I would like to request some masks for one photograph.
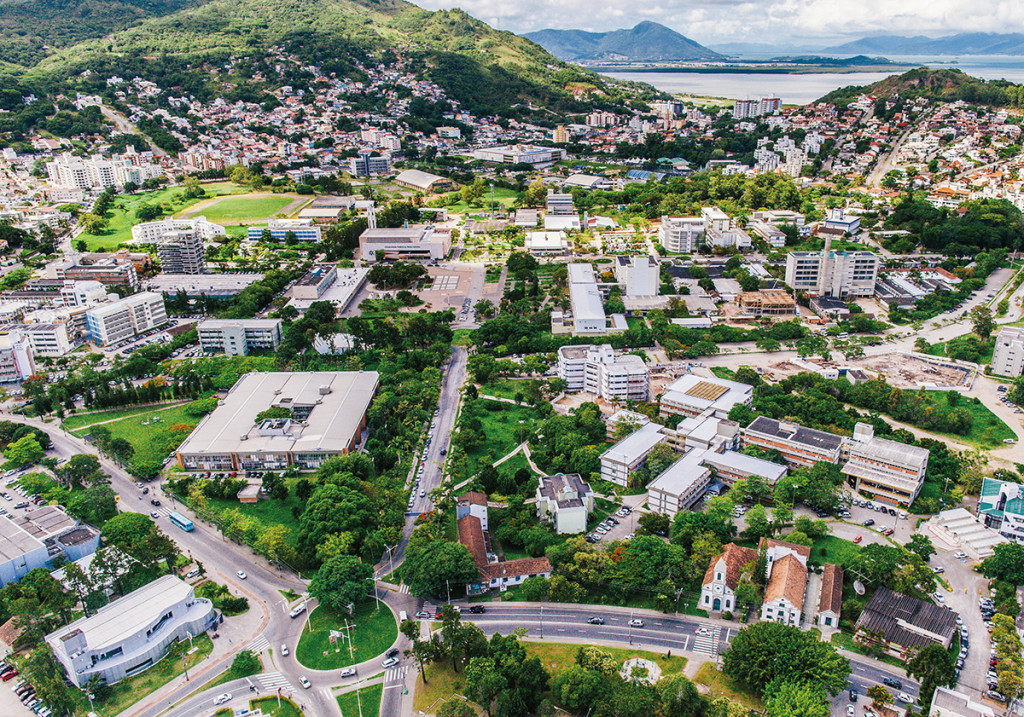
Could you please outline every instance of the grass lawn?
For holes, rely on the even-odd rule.
[[[485,463],[490,463],[505,455],[534,431],[541,422],[540,414],[536,409],[527,405],[522,406],[501,402],[479,400],[472,402],[474,409],[467,404],[465,411],[473,410],[475,417],[481,421],[481,442],[471,447],[467,452],[475,474]],[[487,410],[487,405],[501,407],[496,410]]]
[[[303,713],[294,702],[284,697],[280,698],[280,707],[276,696],[256,699],[250,701],[250,709],[254,711],[261,710],[263,715],[268,715],[272,717],[301,717]]]
[[[975,444],[982,448],[991,448],[1003,446],[1003,439],[1016,438],[1015,433],[997,416],[982,403],[971,399],[962,398],[955,407],[967,409],[972,414],[972,425],[969,433],[962,436],[955,434],[940,434],[949,436],[955,440],[964,440]],[[946,392],[926,392],[937,401],[946,402]]]
[[[736,684],[733,680],[720,672],[713,662],[708,661],[701,665],[693,680],[696,683],[705,685],[709,687],[712,698],[726,697],[730,702],[738,703],[750,709],[763,709],[763,704],[757,696]]]
[[[868,650],[862,645],[854,640],[852,635],[847,632],[837,632],[832,634],[830,641],[836,646],[858,654],[869,655]],[[906,662],[888,655],[883,654],[878,656],[870,655],[883,662],[902,669],[906,669]]]
[[[547,672],[554,674],[575,663],[576,655],[580,645],[560,643],[534,642],[522,642],[529,657],[538,656]],[[640,657],[654,662],[662,669],[664,676],[681,672],[687,663],[687,658],[679,655],[668,657],[664,654],[626,648],[598,646],[600,650],[606,652],[617,661],[620,667],[627,660],[634,657]]]
[[[298,533],[298,521],[291,512],[294,507],[300,507],[304,504],[294,493],[295,485],[300,478],[285,479],[289,489],[289,494],[284,500],[270,499],[261,500],[256,503],[240,503],[236,498],[209,498],[209,505],[212,510],[219,513],[228,509],[236,509],[244,515],[256,517],[264,526],[280,524],[289,530],[285,540],[293,547],[297,547]]]
[[[523,392],[523,382],[535,379],[496,379],[488,383],[479,387],[479,393],[503,398],[514,399],[517,392]]]
[[[380,704],[384,685],[376,684],[354,691],[345,693],[337,697],[338,705],[343,717],[378,717],[380,712]]]
[[[435,712],[440,708],[439,700],[448,700],[454,695],[465,695],[466,683],[464,672],[454,673],[449,660],[425,667],[427,681],[425,685],[421,676],[418,672],[414,692],[413,711],[418,712],[426,712],[429,707]]]
[[[358,663],[383,653],[397,638],[397,623],[392,613],[383,605],[379,612],[374,601],[368,600],[356,607],[354,618],[333,613],[322,607],[315,608],[309,617],[312,630],[305,628],[295,651],[295,656],[300,664],[319,670],[335,669]],[[346,619],[355,627],[351,630],[352,642],[351,654],[346,638],[338,638],[335,645],[330,645],[329,636],[331,628],[344,633]]]
[[[862,547],[850,541],[833,536],[826,536],[815,541],[811,553],[811,559],[818,563],[827,563],[842,564],[846,559],[854,557],[862,551]]]
[[[150,694],[184,672],[182,655],[188,653],[185,663],[190,669],[205,659],[212,652],[213,644],[209,637],[204,634],[193,639],[193,647],[189,648],[187,641],[181,646],[182,650],[178,653],[178,648],[172,648],[165,658],[146,671],[113,685],[111,697],[102,703],[95,703],[95,711],[99,717],[112,717],[127,709],[145,695]],[[83,692],[75,692],[79,705],[78,714],[87,714],[89,710],[88,702]]]
[[[142,459],[165,459],[167,453],[155,438],[174,425],[185,424],[194,427],[201,419],[187,414],[185,409],[186,403],[166,410],[154,411],[151,407],[142,415],[136,413],[122,419],[102,424],[111,431],[111,439],[121,437],[129,441],[135,450],[135,457]],[[88,425],[95,425],[95,421],[86,426],[70,431],[79,436],[89,434]],[[151,418],[159,418],[159,421],[152,421]]]
[[[66,431],[75,431],[86,426],[105,421],[150,414],[161,407],[147,407],[116,409],[86,412],[80,412],[66,417],[61,423]]]
[[[161,189],[137,193],[133,195],[121,195],[115,198],[109,215],[106,229],[100,234],[81,233],[80,238],[86,241],[89,252],[101,249],[115,249],[122,243],[131,239],[131,227],[137,223],[135,212],[142,204],[158,204],[164,207],[165,214],[173,214],[179,212],[200,201],[196,199],[184,199],[184,187],[174,186]],[[202,185],[208,195],[202,199],[211,197],[244,192],[245,188],[227,182]]]
[[[260,196],[240,196],[220,201],[202,209],[201,214],[212,222],[222,224],[238,224],[251,223],[269,218],[281,211],[300,195],[283,194],[264,197]]]
[[[464,346],[468,347],[472,345],[472,337],[474,330],[472,329],[456,329],[453,333],[453,339],[452,341],[453,345]]]
[[[947,347],[950,341],[932,344],[927,352],[930,355],[940,357],[947,357]],[[991,347],[979,355],[979,359],[978,363],[983,364],[990,364],[994,353],[994,342]]]

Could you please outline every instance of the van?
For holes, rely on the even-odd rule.
[[[399,620],[400,624],[405,621],[408,620],[408,616],[406,611],[402,610],[399,615]]]
[[[295,618],[302,614],[306,609],[305,603],[304,603],[297,606],[291,610],[289,614],[290,618]]]

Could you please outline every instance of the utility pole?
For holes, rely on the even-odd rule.
[[[543,639],[543,605],[541,605],[540,610],[540,638]]]

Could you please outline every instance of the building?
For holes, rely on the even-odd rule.
[[[143,292],[112,303],[96,306],[86,311],[86,322],[89,339],[100,346],[110,345],[165,324],[168,322],[162,295],[154,292]]]
[[[379,385],[379,375],[373,371],[351,372],[276,372],[244,374],[215,410],[204,418],[177,450],[178,465],[185,470],[282,470],[294,465],[300,469],[315,469],[332,456],[345,455],[356,448],[367,425],[366,413]],[[291,417],[257,420],[259,413],[271,408],[287,409]]]
[[[570,246],[564,231],[527,231],[524,248],[533,256],[565,256],[569,254]]]
[[[71,261],[56,262],[52,265],[55,273],[55,278],[65,281],[85,281],[94,280],[108,286],[125,286],[131,289],[138,288],[139,284],[137,270],[133,262],[126,256],[111,255],[95,261],[89,259],[81,258],[78,263]]]
[[[848,481],[855,489],[873,500],[909,507],[919,493],[923,485],[929,457],[927,449],[873,436],[873,426],[863,423],[856,423],[852,440],[850,444],[849,459],[841,469]]]
[[[271,240],[277,242],[287,242],[290,234],[294,236],[294,240],[300,242],[310,242],[317,243],[321,241],[321,227],[317,225],[310,219],[270,219],[266,227],[250,226],[247,230],[247,241],[252,242],[264,241],[265,232],[269,232]]]
[[[802,621],[808,572],[807,565],[811,548],[763,537],[758,547],[765,552],[767,577],[760,614],[761,621],[773,621],[798,627]]]
[[[851,314],[848,304],[838,299],[828,296],[814,296],[809,301],[809,306],[819,317],[842,321]]]
[[[625,486],[629,485],[630,475],[641,467],[649,454],[658,444],[666,441],[666,436],[662,433],[660,424],[648,423],[632,433],[602,453],[600,457],[602,480]]]
[[[721,452],[710,451],[705,454],[702,463],[714,469],[717,479],[730,485],[736,481],[756,476],[762,478],[769,485],[773,485],[788,473],[787,466],[751,456],[732,450],[725,450]],[[733,423],[726,421],[718,421],[719,426]]]
[[[431,225],[414,225],[408,227],[367,229],[359,236],[359,256],[366,262],[377,262],[379,253],[386,260],[440,260],[445,258],[450,250],[451,238],[450,232],[437,230]]]
[[[547,557],[500,560],[491,548],[491,538],[487,530],[487,503],[485,494],[470,493],[457,500],[457,523],[459,540],[468,550],[479,572],[478,582],[466,585],[467,595],[481,594],[491,589],[505,590],[521,583],[530,577],[538,576],[547,578],[551,577],[551,566]]]
[[[756,561],[758,557],[758,551],[729,542],[718,557],[712,560],[703,579],[699,605],[704,611],[717,613],[734,610],[736,606],[735,591],[740,582],[745,566]]]
[[[576,214],[573,203],[573,198],[571,193],[557,193],[549,188],[546,198],[546,211],[548,215],[563,216],[571,216]]]
[[[45,165],[49,182],[66,189],[101,189],[112,186],[123,186],[129,182],[141,186],[149,179],[163,176],[163,170],[159,165],[140,160],[137,154],[131,155],[127,152],[121,156],[115,155],[110,159],[106,159],[99,155],[95,155],[90,158],[78,158],[66,152]]]
[[[703,495],[711,484],[713,472],[702,462],[707,451],[699,448],[692,448],[675,461],[651,481],[647,486],[649,496],[647,505],[650,511],[666,514],[671,517],[682,511],[690,509]]]
[[[317,300],[337,281],[338,271],[336,266],[327,264],[315,264],[296,282],[292,289],[293,298],[313,300]]]
[[[830,240],[826,238],[826,248],[821,252],[790,252],[787,256],[785,283],[795,290],[817,295],[823,295],[845,300],[851,298],[874,296],[880,261],[875,253],[864,251],[855,252],[831,251]]]
[[[349,173],[355,177],[361,177],[376,176],[391,173],[391,162],[389,156],[372,156],[372,152],[362,151],[355,157],[349,158]]]
[[[787,291],[779,289],[766,289],[752,292],[741,292],[738,297],[738,303],[744,314],[754,317],[777,317],[790,318],[795,316],[797,312],[796,301]]]
[[[662,216],[659,231],[659,243],[667,252],[691,254],[697,252],[704,239],[705,225],[704,219],[700,217],[670,216]]]
[[[617,281],[624,286],[624,293],[626,297],[653,297],[659,295],[660,281],[660,264],[650,256],[619,256],[615,258],[614,271]]]
[[[584,481],[578,473],[539,477],[536,494],[538,517],[541,522],[551,521],[556,534],[581,533],[587,531],[587,519],[594,509],[594,494],[589,484]]]
[[[197,232],[187,230],[166,233],[156,243],[157,254],[161,265],[161,270],[174,274],[201,274],[205,266],[205,252],[202,238]]]
[[[1024,544],[1024,486],[1017,484],[984,477],[977,510],[979,519],[983,521],[985,526],[997,531],[1001,535],[1018,543]]]
[[[749,385],[713,377],[707,378],[688,374],[667,386],[659,401],[660,411],[664,414],[674,414],[688,416],[697,416],[710,409],[717,418],[727,418],[732,407],[738,404],[752,405],[753,388]]]
[[[81,344],[81,333],[69,319],[58,320],[58,321],[23,324],[14,327],[29,343],[35,356],[61,357],[69,353]]]
[[[818,607],[818,614],[816,622],[820,627],[838,629],[840,625],[844,573],[839,565],[829,563],[824,565],[822,576],[820,597]]]
[[[65,307],[86,307],[104,303],[117,299],[116,295],[110,294],[102,283],[95,281],[65,281],[60,290],[61,304]]]
[[[10,383],[21,382],[35,373],[34,352],[29,341],[19,329],[14,329],[0,334],[0,383]]]
[[[46,636],[45,640],[66,672],[68,678],[76,687],[84,688],[94,674],[109,685],[144,671],[162,659],[171,645],[202,633],[216,624],[217,615],[210,600],[196,597],[191,586],[175,576],[165,575],[105,606],[91,616],[82,618]]]
[[[303,314],[314,302],[328,302],[334,305],[337,314],[346,310],[365,283],[369,274],[369,269],[364,267],[340,268],[329,265],[315,265],[291,288],[292,297],[288,304]]]
[[[344,333],[336,333],[327,336],[317,335],[314,337],[313,348],[316,352],[322,355],[340,355],[356,347],[356,339],[352,334]]]
[[[283,338],[282,319],[208,319],[198,323],[198,339],[203,352],[220,353],[230,356],[244,356],[254,351],[272,352],[279,346]]]
[[[956,620],[957,614],[950,608],[894,592],[886,587],[879,586],[855,623],[855,640],[865,644],[879,643],[888,654],[900,659],[908,659],[911,651],[917,651],[930,644],[938,644],[948,650],[957,631]]]
[[[227,234],[224,227],[210,222],[203,216],[197,216],[189,219],[178,219],[167,217],[161,220],[142,223],[132,226],[132,242],[139,244],[155,244],[169,236],[176,236],[183,232],[198,236],[201,241],[212,241]]]
[[[992,360],[990,365],[992,373],[1003,376],[1016,377],[1024,373],[1024,328],[1012,327],[1007,327],[1000,329],[996,339]]]
[[[980,510],[977,517],[965,508],[955,508],[941,511],[926,523],[927,529],[947,544],[960,547],[971,560],[980,561],[994,554],[995,547],[1012,539],[1011,535],[1001,533],[993,526],[1002,525],[1001,516],[997,516],[992,525],[988,524],[988,515]],[[991,480],[984,478],[981,501],[985,500],[984,480]],[[1011,494],[1017,494],[1017,490],[1010,488]],[[1008,526],[1008,534],[1012,529],[1012,521]]]
[[[853,215],[847,216],[843,208],[835,208],[831,210],[829,217],[825,221],[825,228],[840,231],[850,235],[856,235],[860,230],[861,217],[857,215]]]
[[[572,316],[573,333],[577,335],[590,335],[607,333],[607,319],[604,309],[602,296],[597,284],[597,278],[592,266],[585,263],[570,263],[568,267],[568,278]]]
[[[183,291],[190,299],[205,295],[212,298],[227,298],[235,296],[251,285],[263,279],[264,275],[260,273],[196,274],[174,274],[162,273],[145,280],[144,286],[147,290],[175,295]]]
[[[929,717],[995,717],[996,711],[991,707],[975,700],[965,694],[943,686],[938,686],[935,690],[928,713]]]
[[[744,446],[755,446],[765,449],[778,451],[790,466],[796,468],[813,466],[817,462],[822,461],[835,464],[839,462],[842,453],[843,439],[837,435],[808,428],[796,423],[760,416],[750,423],[743,431],[742,441]]]
[[[483,161],[510,164],[531,164],[536,165],[553,163],[566,157],[564,150],[551,147],[544,147],[521,144],[475,149],[472,153],[473,158]]]
[[[606,401],[647,401],[649,394],[649,371],[642,358],[631,355],[616,355],[611,345],[606,344],[599,346],[566,346],[559,348],[558,376],[566,381],[566,390],[592,393]]]
[[[410,169],[400,173],[394,178],[395,184],[426,193],[436,193],[454,189],[458,186],[454,181],[448,178],[414,169]]]
[[[94,552],[99,546],[99,531],[70,517],[57,506],[43,506],[20,518],[0,522],[0,586],[17,581],[33,569],[47,567],[59,556],[69,561],[77,560]]]
[[[739,100],[734,102],[733,113],[734,119],[739,119],[754,118],[772,114],[781,110],[782,106],[781,98],[775,97],[766,98]]]

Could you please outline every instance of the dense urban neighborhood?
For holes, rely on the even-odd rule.
[[[454,11],[429,12],[400,1],[377,6],[210,0],[119,20],[98,14],[73,32],[40,9],[27,31],[0,42],[0,559],[0,715],[50,716],[585,717],[991,717],[1024,714],[1024,178],[1022,87],[949,69],[916,69],[797,106],[774,96],[734,99],[673,95],[557,60],[538,45]]]

